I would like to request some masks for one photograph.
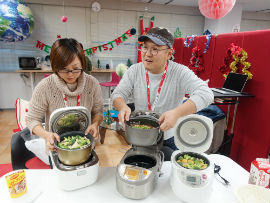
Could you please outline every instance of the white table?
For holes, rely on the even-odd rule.
[[[72,202],[139,202],[143,201],[146,202],[181,202],[175,195],[171,189],[169,180],[171,169],[171,162],[165,162],[162,167],[164,175],[158,178],[158,182],[154,191],[150,196],[143,200],[131,200],[126,198],[119,194],[116,188],[115,174],[116,168],[99,168],[99,176],[97,182],[90,186],[74,191],[69,192],[59,189],[55,179],[55,175],[52,170],[26,170],[27,185],[29,194],[38,187],[41,192],[39,196],[35,199],[35,203],[61,202],[65,203]],[[232,160],[222,155],[213,154],[209,156],[216,164],[221,166],[220,174],[230,182],[230,186],[226,187],[215,178],[213,185],[213,190],[210,202],[217,203],[228,203],[237,202],[233,192],[235,188],[248,182],[249,173],[244,169]],[[0,180],[0,202],[20,202],[22,201],[12,200],[9,195],[4,176]]]

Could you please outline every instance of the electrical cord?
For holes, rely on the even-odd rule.
[[[220,175],[219,172],[221,169],[222,168],[218,165],[214,164],[214,174],[217,174],[223,181],[223,182],[219,180],[223,185],[228,186],[230,185],[230,182]]]

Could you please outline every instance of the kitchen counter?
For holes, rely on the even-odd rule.
[[[91,75],[99,80],[99,82],[106,82],[110,81],[111,77],[111,73],[116,71],[113,69],[98,69],[94,68],[90,73]],[[30,75],[30,79],[31,91],[33,92],[35,85],[36,78],[35,80],[36,73],[37,74],[44,73],[42,74],[49,73],[53,73],[53,71],[51,70],[23,70],[22,69],[14,71],[17,73],[25,73]],[[108,96],[104,97],[107,98],[107,97]]]

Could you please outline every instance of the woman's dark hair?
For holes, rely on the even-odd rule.
[[[50,54],[50,60],[53,72],[57,74],[59,70],[61,70],[72,62],[75,58],[76,57],[78,57],[81,63],[83,71],[86,69],[86,64],[84,51],[82,47],[78,41],[74,39],[70,38],[62,38],[64,39],[59,39],[53,43]]]

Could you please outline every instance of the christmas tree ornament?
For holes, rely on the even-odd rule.
[[[65,23],[66,21],[67,23],[67,16],[62,16],[61,21]]]

